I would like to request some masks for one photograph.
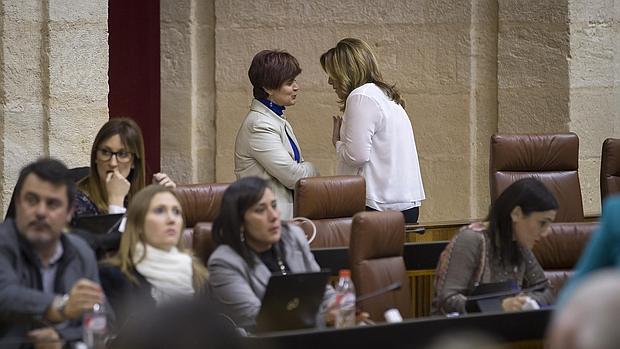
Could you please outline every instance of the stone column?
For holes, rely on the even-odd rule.
[[[575,0],[569,2],[570,26],[570,54],[569,69],[570,89],[569,93],[570,99],[569,107],[570,117],[569,129],[580,136],[580,159],[579,168],[585,214],[598,214],[601,207],[599,182],[601,149],[604,139],[609,137],[620,138],[620,1],[602,0],[595,1]]]
[[[499,109],[498,132],[503,133],[550,133],[571,131],[576,133],[580,140],[579,171],[585,215],[598,214],[600,210],[599,173],[602,141],[608,137],[620,137],[620,29],[618,23],[620,16],[620,5],[619,1],[554,0],[550,1],[522,0],[499,0],[498,81],[498,101]]]
[[[498,133],[538,133],[565,132],[569,130],[569,75],[568,71],[569,49],[568,0],[499,0],[498,67]]]
[[[469,138],[472,149],[469,154],[471,167],[470,198],[469,218],[484,218],[487,214],[490,203],[489,194],[489,145],[491,135],[497,132],[498,116],[497,90],[498,84],[497,74],[498,8],[497,0],[471,0],[471,6],[470,53],[471,51],[469,110],[470,126]]]
[[[215,52],[214,29],[215,23],[214,0],[160,0],[161,89],[161,163],[162,171],[167,173],[179,183],[215,182],[215,65],[214,60]]]
[[[2,211],[6,209],[20,168],[41,156],[52,156],[64,161],[70,167],[89,165],[90,147],[95,133],[107,119],[107,97],[108,89],[107,0],[1,0],[0,37],[0,99],[0,126],[1,140],[0,163],[2,174],[0,182]]]

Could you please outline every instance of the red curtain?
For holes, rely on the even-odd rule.
[[[150,182],[151,174],[160,171],[160,42],[159,19],[159,0],[109,0],[108,26],[109,30],[109,107],[110,117],[131,117],[141,126],[145,141],[147,173],[147,182]]]

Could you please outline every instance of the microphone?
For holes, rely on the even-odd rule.
[[[395,282],[385,287],[380,288],[372,292],[359,296],[356,300],[356,304],[360,303],[361,302],[384,294],[393,291],[400,289],[402,286],[401,282]]]

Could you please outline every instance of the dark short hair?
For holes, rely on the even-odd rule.
[[[258,177],[246,177],[236,181],[227,188],[224,192],[219,213],[212,224],[213,240],[218,244],[228,245],[240,255],[249,265],[253,265],[253,259],[249,249],[241,240],[242,229],[244,222],[244,215],[250,208],[260,201],[268,185],[267,181]]]
[[[70,208],[74,205],[75,197],[77,189],[68,169],[61,161],[50,158],[42,158],[25,166],[21,171],[14,190],[15,197],[19,197],[25,180],[28,176],[33,173],[42,180],[49,182],[56,186],[66,186],[67,190],[68,207]]]
[[[504,190],[492,205],[488,216],[490,237],[493,247],[499,254],[501,261],[505,266],[509,263],[518,264],[522,257],[518,247],[515,241],[513,241],[513,234],[511,213],[514,208],[519,206],[524,214],[528,215],[534,212],[542,212],[550,210],[556,210],[559,206],[556,199],[546,186],[538,179],[531,177],[517,180]]]
[[[287,81],[293,79],[301,73],[302,71],[296,58],[287,52],[279,50],[263,50],[256,54],[253,59],[248,72],[249,78],[253,86],[253,94],[255,98],[267,98],[268,95],[264,88],[271,89],[277,89]]]

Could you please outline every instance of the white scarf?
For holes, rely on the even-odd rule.
[[[148,244],[137,242],[135,250],[134,263],[138,272],[145,277],[151,286],[151,293],[157,304],[159,305],[172,299],[187,296],[192,296],[195,292],[193,288],[192,277],[193,272],[192,265],[192,259],[188,254],[180,252],[175,246],[168,252],[153,247]],[[144,254],[146,253],[145,257],[141,262],[137,263]],[[146,245],[146,251],[143,250]]]

